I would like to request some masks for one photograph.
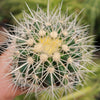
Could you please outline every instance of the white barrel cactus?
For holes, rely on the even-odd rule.
[[[10,73],[7,73],[12,75],[12,80],[15,85],[15,87],[20,87],[21,89],[26,88],[27,92],[27,93],[32,92],[34,89],[37,95],[37,93],[45,92],[49,94],[44,98],[51,99],[49,100],[58,99],[60,94],[60,96],[75,88],[76,85],[82,85],[83,80],[84,82],[84,77],[87,72],[92,72],[92,71],[88,69],[87,65],[90,64],[94,65],[95,64],[91,59],[91,54],[95,51],[94,46],[90,44],[93,36],[89,36],[88,33],[88,26],[82,25],[77,21],[78,15],[76,14],[68,15],[67,11],[66,14],[61,15],[61,6],[56,9],[49,11],[49,4],[47,9],[47,13],[40,8],[38,6],[36,11],[30,9],[28,5],[26,4],[30,12],[30,14],[23,12],[23,17],[21,21],[19,21],[12,15],[15,20],[17,21],[18,25],[17,26],[11,25],[11,29],[10,31],[6,31],[3,33],[8,36],[10,44],[11,42],[10,48],[12,52],[12,57],[10,57],[11,61],[11,69]]]

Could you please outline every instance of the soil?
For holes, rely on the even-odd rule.
[[[3,31],[3,29],[4,28],[0,27],[0,43],[1,45],[1,42],[5,42],[7,39],[7,38],[1,31]]]
[[[7,40],[7,36],[4,35],[3,32],[4,31],[2,27],[0,25],[0,55],[6,50],[7,46],[6,42]]]

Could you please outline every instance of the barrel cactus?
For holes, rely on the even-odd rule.
[[[67,93],[67,91],[70,91],[74,89],[76,85],[81,85],[85,78],[83,77],[85,76],[87,72],[91,72],[93,71],[89,70],[87,65],[90,64],[94,65],[93,61],[91,59],[91,55],[95,50],[93,45],[91,45],[91,41],[93,36],[89,36],[88,33],[88,25],[80,25],[80,24],[77,20],[77,19],[79,15],[75,14],[70,15],[69,16],[67,11],[66,14],[61,14],[61,6],[56,9],[52,10],[54,11],[49,11],[49,4],[47,9],[47,13],[40,8],[38,6],[36,11],[30,9],[28,5],[26,4],[30,12],[30,14],[29,14],[24,11],[22,20],[19,21],[12,15],[15,20],[16,20],[18,24],[17,26],[11,25],[11,30],[7,31],[5,30],[4,34],[8,35],[10,45],[10,49],[12,52],[12,57],[10,57],[11,61],[11,69],[10,73],[7,73],[12,75],[12,81],[14,85],[15,83],[15,87],[19,87],[22,89],[26,89],[27,93],[31,93],[34,89],[36,94],[47,93],[48,93],[48,97],[47,98],[47,94],[45,98],[49,99],[52,98],[51,100],[59,98],[59,96],[63,95]]]

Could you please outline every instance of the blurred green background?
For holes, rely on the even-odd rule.
[[[84,9],[79,18],[82,18],[82,23],[90,25],[89,33],[90,35],[92,34],[96,35],[95,37],[95,41],[94,45],[96,45],[100,46],[100,0],[63,0],[62,12],[63,14],[66,10],[67,7],[69,11],[69,14],[75,12],[75,10],[78,14],[82,9]],[[30,8],[36,10],[38,4],[42,9],[46,10],[47,6],[47,0],[4,0],[0,0],[0,27],[2,27],[2,26],[7,28],[6,23],[15,24],[15,22],[13,18],[11,17],[10,12],[12,12],[17,19],[23,18],[22,17],[22,12],[23,10],[28,11],[28,10],[25,4],[25,1],[27,2]],[[100,100],[100,68],[97,66],[100,66],[100,52],[96,52],[97,58],[95,61],[98,65],[93,69],[96,74],[96,76],[89,74],[89,80],[87,80],[87,85],[84,85],[83,89],[78,87],[80,91],[79,92],[75,91],[73,91],[73,96],[72,94],[68,94],[67,96],[68,98],[67,100],[74,100],[72,99],[79,100]],[[55,7],[56,7],[60,4],[62,0],[50,0],[50,10],[51,10]],[[31,96],[26,98],[26,100],[35,100],[34,94]],[[24,100],[24,95],[20,96],[19,96],[14,100]],[[63,97],[59,100],[66,100],[66,99],[67,98]],[[99,46],[98,49],[100,49]]]

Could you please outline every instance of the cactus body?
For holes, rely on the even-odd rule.
[[[82,81],[84,81],[84,74],[88,72],[87,63],[92,64],[91,59],[88,57],[91,57],[91,53],[94,52],[93,48],[95,47],[91,45],[88,44],[91,42],[91,36],[88,36],[87,26],[83,26],[78,24],[77,19],[78,15],[75,15],[75,17],[73,20],[73,15],[61,15],[61,9],[58,8],[57,10],[50,12],[47,9],[47,13],[40,9],[39,7],[37,11],[33,11],[27,6],[28,8],[31,14],[31,15],[26,13],[25,11],[23,14],[23,21],[18,22],[17,20],[16,20],[18,24],[17,26],[13,26],[13,30],[10,30],[10,33],[14,33],[14,35],[9,34],[5,33],[9,36],[10,42],[14,45],[10,48],[13,48],[12,55],[12,61],[11,70],[10,74],[12,74],[12,80],[16,86],[18,86],[22,88],[26,88],[27,86],[28,93],[31,91],[36,90],[34,91],[38,92],[38,90],[45,91],[46,89],[48,93],[52,94],[51,98],[56,98],[60,97],[56,94],[56,88],[57,90],[59,95],[59,89],[65,91],[61,94],[63,95],[68,89],[69,91],[74,88],[77,84],[81,85]]]

